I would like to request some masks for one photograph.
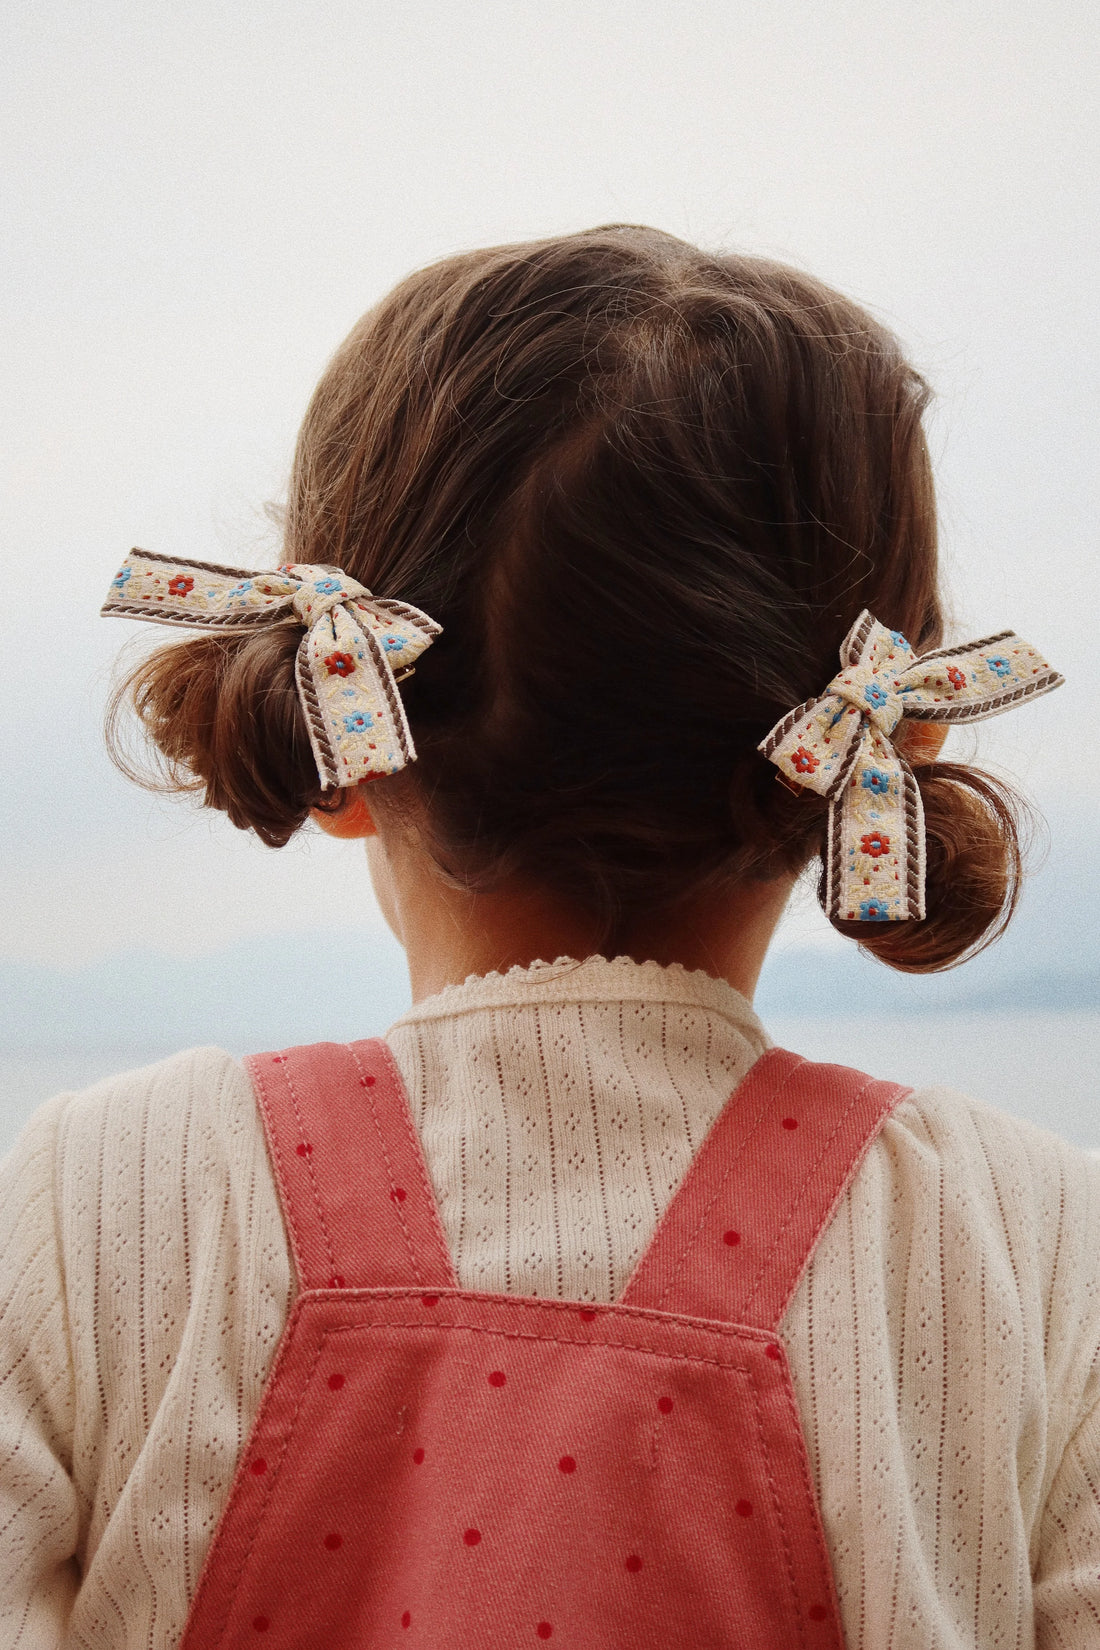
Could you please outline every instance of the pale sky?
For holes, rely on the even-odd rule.
[[[1051,872],[1083,911],[1098,909],[1100,742],[1086,713],[1097,669],[1098,139],[1100,28],[1094,3],[963,3],[623,0],[612,3],[337,3],[9,4],[1,54],[6,385],[2,436],[4,563],[11,580],[0,666],[4,721],[0,958],[75,963],[139,947],[182,954],[217,950],[244,936],[377,921],[359,851],[316,838],[274,854],[218,819],[138,794],[109,767],[98,732],[109,669],[121,646],[152,646],[160,631],[96,616],[118,562],[131,546],[231,564],[269,565],[281,558],[262,506],[281,495],[297,424],[324,361],[361,312],[411,267],[458,248],[624,220],[650,223],[708,245],[764,252],[803,265],[863,301],[898,330],[939,395],[932,426],[957,639],[1014,627],[1065,673],[1070,686],[951,745],[981,751],[1022,779],[1054,825]],[[823,924],[804,913],[797,932],[819,937]]]

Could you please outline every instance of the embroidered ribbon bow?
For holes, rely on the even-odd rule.
[[[925,917],[925,839],[923,810],[916,778],[890,738],[900,719],[950,723],[981,720],[1061,685],[1064,680],[1031,646],[1009,631],[961,646],[917,656],[902,633],[888,630],[864,610],[839,650],[843,668],[820,696],[789,712],[757,747],[794,785],[812,789],[830,801],[823,904],[829,918],[870,921],[918,919]]]
[[[171,559],[136,549],[128,556],[113,581],[101,613],[226,632],[291,619],[307,627],[296,659],[296,678],[322,788],[345,788],[371,776],[394,773],[416,756],[397,685],[442,628],[410,604],[378,598],[336,567],[290,563],[270,572],[255,572]]]

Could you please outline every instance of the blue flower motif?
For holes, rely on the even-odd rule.
[[[232,600],[235,598],[243,598],[249,590],[251,590],[253,581],[249,578],[240,582],[229,590],[227,599]]]
[[[877,795],[886,795],[890,788],[890,780],[888,775],[877,768],[870,767],[862,770],[861,781],[862,787],[870,790]]]
[[[987,665],[996,673],[998,677],[1003,678],[1011,674],[1012,668],[1010,660],[1003,656],[990,656],[986,660]]]
[[[863,900],[860,905],[860,920],[869,921],[889,921],[888,902],[880,899]]]
[[[864,696],[867,702],[875,709],[879,709],[887,703],[888,694],[877,682],[871,682],[864,688]]]
[[[911,652],[912,648],[904,634],[899,631],[891,630],[889,633],[892,640],[896,646]]]
[[[384,651],[388,653],[394,651],[402,649],[404,645],[404,641],[401,637],[390,635],[386,635],[381,638]]]
[[[369,713],[361,711],[350,714],[344,714],[343,720],[346,731],[352,733],[369,731],[373,726],[374,722],[373,716]]]
[[[133,572],[132,568],[127,566],[120,569],[112,581],[112,588],[123,589],[125,585],[131,577]]]
[[[314,589],[319,594],[331,594],[341,591],[343,588],[341,581],[334,578],[325,578],[320,580],[314,581]]]

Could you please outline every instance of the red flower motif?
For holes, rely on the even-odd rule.
[[[960,691],[966,686],[966,678],[963,672],[953,665],[947,669],[947,676],[952,688],[956,691]]]
[[[194,588],[194,580],[191,576],[178,575],[169,582],[168,591],[174,596],[186,596]]]
[[[347,677],[356,669],[354,657],[346,652],[335,652],[325,658],[324,662],[330,675],[335,674],[341,677]]]
[[[890,843],[890,838],[879,832],[874,832],[861,837],[861,846],[863,851],[872,857],[877,858],[889,851]]]
[[[813,773],[819,765],[819,759],[801,745],[791,759],[791,764],[798,773]]]

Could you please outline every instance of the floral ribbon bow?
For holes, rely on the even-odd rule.
[[[289,619],[307,627],[296,659],[296,678],[322,788],[346,788],[368,778],[397,771],[416,756],[397,684],[442,628],[423,612],[403,602],[381,599],[336,567],[289,563],[273,571],[256,573],[193,561],[180,561],[134,549],[113,580],[101,614],[133,617],[160,623],[227,631],[258,627]]]
[[[1064,679],[1029,645],[1009,630],[969,644],[916,656],[905,636],[882,626],[864,609],[839,650],[843,668],[820,695],[789,712],[757,747],[791,784],[811,789],[830,801],[822,904],[829,919],[896,921],[925,917],[925,838],[923,809],[916,778],[890,738],[899,721],[966,722],[987,718],[1061,685]]]

